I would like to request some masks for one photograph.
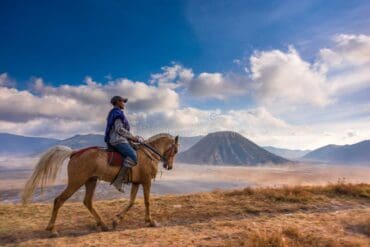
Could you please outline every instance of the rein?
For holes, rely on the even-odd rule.
[[[137,142],[141,145],[145,147],[154,153],[159,156],[161,161],[166,162],[167,160],[168,159],[161,154],[155,149],[149,145],[143,142]]]
[[[148,157],[152,160],[155,161],[160,161],[160,157],[159,160],[156,156],[155,158],[152,153],[148,150],[144,148],[142,150],[146,155]]]

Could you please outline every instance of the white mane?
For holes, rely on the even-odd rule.
[[[147,139],[146,142],[150,142],[155,141],[160,138],[165,137],[167,137],[173,139],[173,136],[167,133],[159,133],[161,134],[157,134]]]

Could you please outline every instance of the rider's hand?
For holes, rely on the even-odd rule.
[[[138,136],[134,136],[130,139],[135,142],[140,142],[142,139],[142,137]]]
[[[133,136],[129,139],[131,139],[131,141],[136,142],[140,141],[139,140],[137,136]]]
[[[144,138],[140,136],[135,136],[138,138],[138,142],[144,142]]]

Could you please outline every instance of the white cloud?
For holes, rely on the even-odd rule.
[[[86,81],[86,85],[63,85],[55,87],[45,85],[41,78],[33,78],[33,89],[35,92],[0,86],[0,132],[6,132],[39,136],[64,137],[70,136],[79,133],[100,133],[104,131],[105,126],[106,116],[111,106],[109,102],[110,98],[114,95],[121,95],[129,98],[129,102],[127,105],[127,111],[130,119],[136,114],[143,112],[150,112],[154,113],[178,108],[179,104],[179,95],[174,91],[167,88],[160,88],[140,82],[134,82],[127,79],[117,79],[106,84],[97,83],[87,76]]]
[[[160,87],[166,87],[172,89],[174,89],[183,86],[193,79],[194,78],[194,74],[192,70],[175,63],[172,63],[172,66],[165,66],[161,68],[162,72],[160,73],[152,74],[151,77],[150,83],[152,84],[156,84]]]
[[[269,145],[280,147],[295,149],[310,149],[317,148],[332,143],[341,144],[354,143],[370,136],[370,131],[367,126],[366,121],[362,119],[356,119],[345,122],[320,122],[312,124],[299,124],[293,125],[274,115],[265,108],[261,107],[244,110],[230,110],[222,111],[218,109],[210,110],[202,110],[189,107],[158,113],[142,113],[132,116],[136,127],[134,131],[140,135],[149,136],[154,133],[163,132],[168,132],[184,136],[205,135],[211,132],[227,130],[239,132],[254,142],[262,146]]]
[[[345,67],[352,66],[358,66],[366,64],[370,62],[370,36],[364,35],[357,35],[339,34],[334,37],[334,47],[321,49],[319,53],[319,57],[322,63],[323,63],[331,68]]]
[[[340,95],[352,93],[361,89],[370,87],[370,36],[362,35],[350,35],[342,34],[334,36],[334,46],[331,48],[325,48],[320,50],[316,64],[323,72],[327,74],[328,80],[330,84],[330,89],[333,94]]]
[[[356,131],[352,129],[351,129],[347,131],[347,137],[350,138],[358,136],[358,135],[357,131]]]
[[[185,136],[201,135],[205,135],[210,132],[229,130],[239,132],[250,138],[254,141],[265,144],[267,140],[271,141],[270,136],[277,135],[291,135],[293,127],[281,119],[274,116],[264,108],[259,108],[244,110],[234,110],[222,111],[218,109],[210,110],[204,110],[188,107],[182,109],[170,110],[166,112],[139,114],[133,116],[137,132],[147,136],[157,132],[168,131]]]
[[[127,115],[133,128],[133,133],[147,137],[160,132],[168,132],[185,136],[204,135],[210,132],[226,130],[236,131],[260,145],[272,145],[289,148],[314,148],[331,143],[339,143],[354,142],[370,134],[368,127],[362,119],[344,123],[317,123],[306,126],[305,124],[293,125],[274,115],[270,111],[263,107],[241,110],[203,110],[191,107],[181,108],[166,108],[159,111],[129,111]],[[56,109],[54,101],[48,101],[49,97],[54,97],[54,95],[44,96],[37,96],[21,91],[25,96],[26,102],[39,101],[39,103],[31,102],[32,106],[38,108],[36,112],[37,117],[30,117],[21,121],[0,120],[0,132],[7,132],[28,135],[43,136],[65,138],[75,134],[100,133],[104,131],[106,114],[110,106],[105,109],[90,109],[86,117],[76,116],[75,114],[84,112],[77,103],[74,110],[68,103],[70,99],[73,103],[74,99],[60,98],[61,109]],[[43,103],[49,103],[52,108],[44,108]],[[28,108],[17,114],[21,115],[32,108]],[[55,115],[51,114],[51,109],[55,109]],[[15,89],[7,89],[16,92],[20,92]],[[21,108],[26,107],[22,104]]]
[[[7,73],[3,73],[1,74],[0,75],[0,87],[10,86],[14,86],[15,85],[15,81],[9,77]]]
[[[280,107],[292,104],[301,105],[308,104],[316,106],[324,106],[330,103],[325,77],[310,64],[302,59],[294,48],[290,48],[288,52],[284,52],[277,50],[262,52],[257,52],[250,58],[251,68],[251,76],[256,85],[256,98],[258,102],[271,106],[278,103]]]
[[[246,76],[238,76],[234,74],[229,74],[225,75],[221,73],[204,73],[206,72],[200,74],[195,78],[188,83],[187,88],[190,93],[194,96],[202,98],[208,98],[225,99],[232,96],[236,96],[245,94],[248,90],[248,80]]]
[[[94,111],[90,111],[91,106],[77,102],[75,99],[66,97],[62,95],[58,96],[53,96],[49,95],[39,96],[34,95],[28,91],[22,90],[20,91],[14,88],[10,88],[0,87],[0,120],[4,120],[16,122],[29,120],[41,117],[59,117],[69,119],[77,119],[81,120],[95,117]],[[89,112],[89,114],[80,114],[83,112]]]
[[[302,107],[313,106],[325,107],[336,101],[339,97],[353,93],[362,89],[370,89],[370,36],[362,35],[351,35],[341,34],[335,36],[333,47],[320,49],[316,60],[312,62],[305,61],[292,46],[287,52],[276,50],[255,52],[250,58],[250,75],[255,84],[256,99],[260,104],[273,108],[277,108],[281,111]]]
[[[61,118],[36,118],[22,122],[12,122],[0,120],[0,132],[3,132],[16,134],[30,136],[40,136],[54,138],[68,138],[76,134],[103,133],[105,121],[99,120],[96,121],[92,120],[73,120]]]
[[[246,69],[247,75],[238,75],[230,73],[194,73],[192,69],[176,64],[162,68],[162,72],[151,76],[150,84],[132,81],[124,78],[110,79],[104,84],[87,77],[83,85],[68,85],[54,86],[46,85],[41,78],[32,78],[33,86],[32,90],[22,90],[10,87],[16,83],[5,73],[0,75],[0,132],[56,137],[67,137],[79,133],[103,133],[106,115],[110,107],[109,100],[112,95],[121,95],[129,98],[127,113],[135,134],[147,136],[163,131],[188,136],[198,135],[221,130],[231,130],[239,132],[261,145],[272,145],[290,148],[314,148],[331,143],[343,144],[347,142],[354,142],[370,137],[370,132],[367,125],[369,108],[367,103],[354,105],[350,102],[341,103],[342,97],[361,90],[369,90],[370,75],[369,36],[361,35],[337,35],[332,47],[320,50],[316,59],[310,62],[303,59],[294,48],[284,51],[276,50],[255,52],[250,58],[250,67]],[[218,99],[220,103],[229,97],[254,94],[257,106],[251,109],[220,110],[216,105],[214,109],[203,110],[192,107],[180,107],[180,99]],[[295,108],[294,115],[290,110]]]
[[[370,64],[365,66],[360,66],[353,68],[349,70],[338,71],[334,74],[329,77],[330,87],[332,94],[337,96],[346,95],[356,92],[360,90],[365,89],[370,90]]]
[[[172,66],[166,67],[162,67],[162,73],[152,74],[150,82],[159,86],[160,87],[166,87],[172,89],[184,89],[192,96],[199,98],[208,99],[212,98],[223,99],[233,96],[245,94],[248,90],[248,84],[249,80],[246,76],[242,76],[234,74],[211,73],[203,72],[197,75],[194,75],[193,71],[178,64],[173,64]]]

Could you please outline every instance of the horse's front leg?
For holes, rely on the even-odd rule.
[[[130,199],[129,204],[125,207],[123,211],[122,211],[118,214],[117,214],[112,223],[113,229],[115,229],[120,222],[121,222],[125,215],[134,204],[136,197],[139,186],[139,184],[135,183],[133,183],[131,188]]]
[[[144,201],[145,205],[145,221],[147,225],[151,227],[155,227],[158,226],[158,223],[151,218],[150,209],[150,194],[151,184],[150,182],[148,183],[143,184]]]

